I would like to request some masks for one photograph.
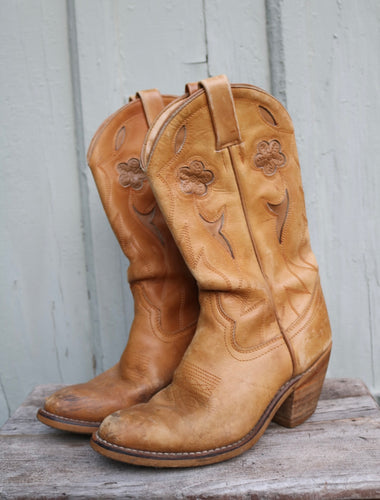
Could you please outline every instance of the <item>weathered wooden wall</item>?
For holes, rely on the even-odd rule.
[[[380,74],[380,4],[379,0],[182,0],[3,0],[0,4],[0,117],[1,297],[0,328],[0,424],[36,384],[49,382],[68,383],[85,380],[115,363],[125,343],[134,308],[125,278],[127,264],[109,227],[85,160],[86,147],[100,122],[138,89],[156,86],[168,93],[182,93],[184,83],[224,72],[235,82],[248,82],[270,90],[286,104],[295,123],[313,246],[319,262],[335,340],[330,375],[361,377],[375,393],[380,394],[380,152],[378,133]]]

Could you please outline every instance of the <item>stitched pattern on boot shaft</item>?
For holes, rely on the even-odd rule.
[[[192,399],[194,399],[203,404],[209,399],[221,380],[221,378],[193,363],[186,362],[182,365],[181,370],[177,376],[175,376],[175,383],[184,391],[190,394]]]

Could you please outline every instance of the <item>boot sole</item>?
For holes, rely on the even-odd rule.
[[[182,453],[145,451],[123,447],[105,441],[95,431],[90,442],[93,449],[99,453],[109,458],[134,465],[164,468],[175,468],[207,465],[224,461],[242,454],[253,446],[260,438],[272,420],[285,427],[294,427],[306,421],[315,411],[323,384],[331,351],[331,347],[304,373],[292,379],[282,386],[266,409],[258,422],[249,433],[239,440],[228,445],[209,450]]]
[[[70,432],[74,433],[85,434],[93,434],[97,430],[101,423],[102,422],[95,422],[73,419],[53,414],[42,408],[40,408],[37,413],[38,420],[44,424],[56,429]]]

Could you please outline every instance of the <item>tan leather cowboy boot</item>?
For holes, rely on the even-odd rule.
[[[283,425],[291,427],[300,424],[314,412],[326,372],[331,346],[331,332],[315,259],[310,246],[300,171],[292,122],[286,111],[277,100],[260,89],[247,85],[229,85],[226,77],[220,76],[201,82],[201,88],[165,111],[148,133],[142,155],[157,201],[180,249],[200,288],[201,313],[195,335],[174,375],[173,382],[145,404],[140,404],[107,417],[92,438],[92,447],[103,455],[132,464],[160,467],[180,467],[209,464],[231,458],[250,448],[261,436],[272,419]]]
[[[43,409],[39,410],[38,417],[43,423],[59,429],[83,433],[92,433],[106,416],[115,411],[149,399],[152,395],[169,383],[194,333],[199,311],[198,292],[195,281],[189,272],[174,242],[155,200],[145,174],[140,167],[140,152],[146,132],[156,115],[172,100],[173,96],[162,96],[157,90],[141,91],[131,102],[112,115],[100,126],[93,139],[88,152],[88,162],[92,170],[104,208],[123,251],[130,261],[128,276],[135,304],[135,315],[128,342],[119,362],[115,366],[86,383],[63,388],[48,398]]]

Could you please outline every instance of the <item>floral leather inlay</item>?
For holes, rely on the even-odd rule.
[[[257,148],[257,153],[254,158],[254,162],[256,167],[262,170],[265,175],[270,176],[275,174],[278,168],[282,167],[286,164],[286,159],[285,155],[281,151],[281,143],[277,140],[272,140],[268,142],[264,140],[258,143]]]
[[[131,187],[135,190],[140,190],[143,186],[143,182],[147,179],[146,175],[142,169],[141,170],[140,161],[136,158],[131,158],[125,163],[119,163],[116,168],[119,174],[119,184],[125,188]]]
[[[194,160],[187,166],[179,168],[179,177],[181,190],[186,194],[204,195],[207,193],[208,185],[212,183],[214,179],[214,175],[212,171],[206,169],[203,163],[198,160]]]

